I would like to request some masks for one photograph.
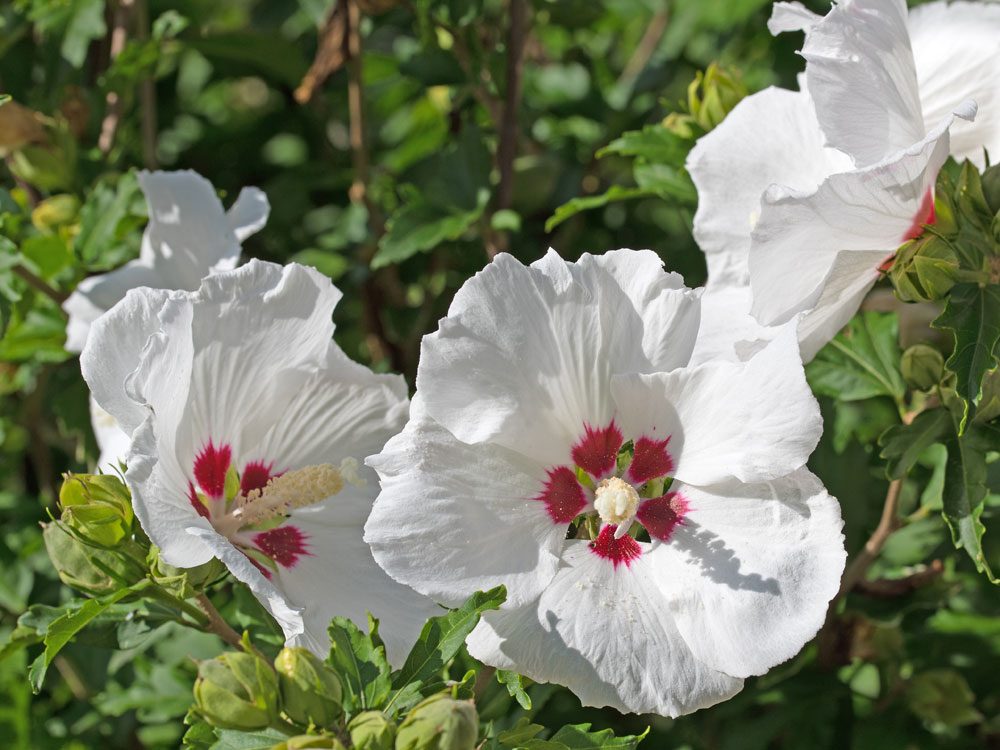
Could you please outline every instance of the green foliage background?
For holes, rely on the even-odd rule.
[[[129,40],[111,61],[112,31],[122,6],[110,0],[15,0],[0,7],[0,90],[33,112],[27,142],[0,116],[0,150],[6,156],[0,204],[0,642],[0,746],[21,750],[178,747],[198,660],[221,652],[218,638],[157,621],[157,609],[116,603],[55,659],[39,695],[33,695],[25,674],[40,648],[9,639],[17,622],[46,623],[55,608],[79,595],[59,582],[44,551],[39,523],[49,520],[63,471],[87,471],[97,456],[76,358],[63,350],[65,318],[52,297],[67,294],[79,280],[135,257],[146,211],[132,171],[143,166],[195,169],[214,183],[228,204],[245,184],[264,188],[273,206],[267,228],[244,244],[245,256],[313,265],[334,279],[346,296],[336,312],[337,340],[351,356],[378,369],[402,371],[412,383],[420,339],[444,313],[455,290],[500,247],[529,263],[552,245],[566,258],[617,247],[652,248],[693,287],[704,281],[704,261],[689,232],[696,197],[680,166],[691,139],[660,135],[640,144],[619,138],[685,109],[688,83],[715,60],[736,71],[751,92],[772,84],[793,87],[803,62],[794,53],[801,38],[768,35],[766,0],[532,0],[527,6],[522,90],[513,124],[517,152],[509,181],[497,167],[508,82],[507,5],[497,0],[363,1],[362,56],[339,66],[304,105],[293,96],[317,51],[332,0],[192,0],[127,2]],[[905,525],[891,536],[870,571],[870,583],[853,591],[818,641],[720,706],[675,721],[583,708],[565,689],[531,685],[531,720],[549,727],[585,722],[631,735],[652,727],[644,748],[964,748],[1000,746],[1000,596],[965,554],[956,554],[940,511],[946,499],[947,450],[934,436],[916,448],[901,420],[927,396],[901,364],[901,348],[921,341],[949,356],[949,337],[927,326],[936,313],[877,292],[866,313],[809,368],[827,420],[826,435],[811,464],[843,505],[848,548],[853,557],[878,523],[891,472],[905,464],[900,506]],[[279,639],[254,600],[242,588],[222,586],[214,594],[225,617],[272,651]],[[525,715],[503,684],[488,681],[479,691],[480,715],[504,728]],[[983,450],[984,524],[999,513],[995,431],[985,418],[975,428],[993,448]],[[363,93],[365,148],[353,147],[349,93],[353,79]],[[121,111],[110,149],[97,147],[113,99]],[[986,534],[982,561],[1000,571],[1000,543]]]

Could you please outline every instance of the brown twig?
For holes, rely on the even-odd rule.
[[[105,156],[109,153],[113,145],[123,112],[123,99],[119,92],[112,90],[107,93],[105,100],[105,115],[102,121],[98,142],[98,148]],[[113,17],[113,26],[111,34],[109,57],[112,62],[119,56],[124,49],[128,35],[128,26],[130,21],[135,0],[118,0]]]
[[[143,161],[144,165],[148,170],[157,168],[156,149],[157,134],[158,128],[154,77],[150,75],[144,77],[139,85],[140,117],[141,138]],[[149,17],[146,0],[131,0],[135,3],[136,25],[136,36],[138,40],[145,41],[149,35]]]
[[[34,289],[48,297],[59,306],[68,298],[68,295],[56,289],[25,267],[20,265],[12,267],[13,272]]]
[[[856,590],[866,595],[878,598],[893,598],[905,595],[931,583],[942,575],[944,571],[944,566],[940,559],[933,559],[929,565],[909,575],[899,578],[885,578],[873,580],[860,580],[855,586]]]
[[[508,209],[512,201],[514,170],[514,162],[518,147],[518,113],[522,89],[524,52],[527,33],[527,0],[509,0],[509,22],[506,46],[506,77],[504,99],[499,122],[499,141],[497,151],[497,161],[499,180],[493,212]],[[506,232],[496,232],[488,236],[486,247],[487,256],[491,260],[499,253],[509,249],[509,239]]]
[[[897,479],[890,482],[879,523],[876,528],[854,560],[848,565],[842,578],[840,589],[831,606],[855,587],[864,577],[867,571],[879,554],[889,536],[901,526],[898,511],[899,499],[903,484],[903,479]]]
[[[347,2],[336,2],[333,7],[319,36],[317,50],[313,61],[294,93],[295,100],[300,104],[308,103],[325,80],[344,64],[348,51],[345,44],[345,37],[347,29]]]
[[[228,624],[205,594],[199,594],[195,597],[199,607],[206,616],[208,621],[206,626],[207,630],[217,635],[228,644],[243,650],[247,650],[241,635]],[[251,644],[248,650],[267,661],[266,657]]]
[[[668,8],[664,7],[653,15],[639,43],[624,68],[617,82],[617,86],[631,86],[645,68],[660,42],[666,30],[669,14]]]

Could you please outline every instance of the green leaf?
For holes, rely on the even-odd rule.
[[[906,476],[925,450],[934,443],[942,441],[951,434],[952,417],[944,407],[922,412],[909,424],[901,424],[892,427],[883,434],[879,441],[882,448],[881,457],[887,461],[886,474],[889,479],[899,479]]]
[[[80,212],[80,229],[74,243],[74,252],[86,266],[104,268],[119,264],[129,253],[129,249],[123,246],[126,234],[141,221],[130,213],[132,203],[140,199],[139,184],[134,174],[128,173],[120,178],[113,185],[106,182],[98,183],[90,192]]]
[[[39,693],[48,668],[58,654],[81,630],[115,603],[145,587],[149,581],[144,581],[136,586],[120,590],[105,598],[87,600],[79,607],[62,615],[50,623],[44,637],[45,651],[32,663],[29,675],[29,681],[35,694]]]
[[[981,286],[971,283],[955,285],[947,299],[945,309],[932,324],[935,328],[951,330],[955,344],[953,353],[945,363],[946,368],[957,376],[957,392],[972,407],[979,401],[986,372],[998,367],[998,343],[1000,339],[1000,285]]]
[[[598,158],[612,154],[638,157],[652,163],[682,166],[692,143],[679,137],[662,125],[647,125],[643,130],[626,132],[596,153]]]
[[[955,547],[965,549],[979,572],[984,573],[992,583],[1000,583],[993,574],[984,554],[982,543],[985,527],[981,520],[984,503],[987,493],[987,452],[1000,449],[1000,430],[975,424],[969,425],[962,435],[958,435],[959,425],[956,417],[954,433],[947,442],[948,456],[945,468],[945,482],[943,496],[943,513],[950,529]]]
[[[57,235],[36,235],[26,239],[22,244],[20,250],[22,254],[30,263],[42,278],[50,279],[72,264],[74,259],[73,255],[65,240]]]
[[[60,51],[63,57],[75,67],[80,68],[84,63],[91,41],[104,37],[106,30],[104,19],[104,12],[105,4],[104,0],[72,0],[72,14],[67,25]]]
[[[441,672],[459,651],[468,635],[478,623],[482,612],[498,608],[506,599],[506,588],[502,585],[485,592],[478,592],[472,596],[459,608],[427,621],[401,669],[393,675],[392,684],[399,693],[415,682],[418,686],[420,694],[427,696],[440,689],[443,683]]]
[[[697,192],[691,179],[683,169],[663,164],[635,164],[633,173],[639,188],[655,191],[657,195],[667,199],[673,199],[694,204],[697,199]]]
[[[523,682],[523,678],[520,674],[508,670],[498,669],[496,672],[496,677],[499,683],[505,685],[511,697],[513,697],[524,710],[530,710],[532,706],[530,698],[525,690]]]
[[[560,206],[546,222],[545,228],[546,232],[550,232],[557,226],[573,216],[581,212],[604,206],[610,203],[638,198],[659,197],[659,193],[656,189],[613,185],[604,194],[574,198]]]
[[[217,741],[209,747],[209,750],[270,750],[277,745],[289,739],[289,735],[273,728],[247,732],[230,729],[216,729]]]
[[[387,231],[379,242],[378,250],[371,262],[371,267],[375,269],[401,262],[420,252],[428,251],[449,240],[456,240],[478,221],[488,201],[489,194],[484,190],[480,195],[481,200],[472,211],[450,210],[428,202],[421,198],[405,205],[394,213],[387,225]]]
[[[596,732],[590,732],[591,723],[583,723],[583,724],[563,726],[549,741],[559,743],[572,750],[604,749],[609,750],[634,750],[638,745],[649,733],[648,727],[641,735],[616,737],[612,729],[607,729]]]
[[[237,64],[269,77],[273,80],[292,87],[297,86],[308,68],[309,63],[304,57],[302,45],[295,43],[277,32],[269,34],[245,31],[209,35],[185,41],[186,46],[197,50],[210,60]]]
[[[880,396],[889,396],[899,403],[905,394],[906,387],[900,371],[901,354],[898,343],[898,323],[896,315],[890,313],[864,312],[853,319],[846,328],[829,343],[806,368],[808,380],[815,393],[844,401],[855,401]]]
[[[339,674],[344,686],[343,707],[349,713],[380,708],[388,698],[391,688],[391,670],[385,655],[384,646],[375,644],[370,636],[359,629],[353,622],[343,617],[335,617],[329,628],[331,647],[327,662]]]
[[[527,717],[522,717],[513,728],[499,733],[496,739],[498,743],[504,747],[513,748],[518,748],[523,746],[529,741],[535,738],[540,732],[544,730],[544,726],[537,724],[531,723]]]

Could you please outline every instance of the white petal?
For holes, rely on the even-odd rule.
[[[823,624],[828,604],[838,590],[846,558],[839,505],[806,468],[766,484],[731,484],[701,489],[677,484],[671,487],[686,499],[690,509],[668,543],[657,543],[647,557],[661,582],[677,627],[697,659],[716,669],[741,678],[760,674],[795,655]]]
[[[528,269],[508,255],[501,255],[460,289],[438,331],[424,338],[416,383],[430,415],[460,439],[470,443],[491,440],[552,465],[568,462],[571,444],[582,434],[584,423],[604,426],[613,415],[607,381],[614,372],[654,371],[651,357],[672,363],[669,346],[659,338],[669,335],[678,359],[688,356],[694,337],[696,296],[675,287],[677,280],[654,268],[650,255],[631,263],[619,258],[606,262],[587,257],[578,264],[566,263],[553,252]],[[654,274],[650,282],[630,281],[627,288],[642,299],[630,299],[622,286],[629,273]],[[652,352],[642,350],[647,338],[642,312],[650,312],[650,325],[657,337]]]
[[[977,101],[980,114],[973,123],[956,122],[951,131],[951,153],[958,159],[970,159],[980,168],[984,167],[983,150],[985,146],[994,164],[1000,159],[1000,5],[980,2],[934,2],[915,7],[910,11],[908,24],[919,86],[925,128],[930,129],[948,115],[956,103],[966,98]]]
[[[81,281],[62,306],[68,317],[67,330],[66,350],[72,352],[82,352],[86,344],[91,326],[98,318],[117,304],[130,289],[146,286],[159,286],[155,272],[142,261],[135,260],[109,273],[90,277]]]
[[[843,251],[883,252],[882,259],[891,255],[921,219],[925,198],[933,186],[937,173],[947,156],[949,117],[923,140],[882,163],[864,169],[832,175],[811,193],[771,188],[765,196],[761,218],[753,232],[750,256],[750,279],[753,296],[752,312],[765,326],[785,322],[794,314],[814,307],[823,293],[823,287],[838,254]]]
[[[89,400],[92,429],[100,450],[100,454],[97,463],[97,469],[102,473],[117,473],[120,463],[125,461],[131,442],[130,435],[123,430],[116,419],[98,405],[92,395]]]
[[[427,618],[443,614],[443,610],[429,599],[391,579],[374,561],[370,547],[363,541],[363,528],[377,490],[377,484],[361,489],[348,485],[339,493],[318,505],[294,510],[288,523],[296,525],[306,534],[309,554],[305,555],[291,568],[279,567],[273,579],[291,606],[302,610],[304,629],[302,636],[293,640],[292,645],[302,645],[325,657],[329,647],[327,629],[333,616],[345,616],[364,628],[368,611],[380,620],[379,632],[385,642],[390,663],[401,666]]]
[[[769,87],[742,100],[719,126],[700,139],[689,154],[687,166],[698,190],[699,202],[694,221],[694,236],[707,257],[710,285],[746,283],[750,234],[760,214],[762,194],[770,185],[777,184],[803,190],[812,189],[830,174],[851,168],[851,161],[846,155],[826,147],[808,94]]]
[[[229,225],[237,239],[241,243],[264,227],[270,212],[270,205],[266,195],[262,190],[254,187],[247,187],[242,189],[236,200],[227,212],[227,218]]]
[[[701,486],[734,478],[744,481],[768,481],[801,468],[818,442],[822,427],[818,405],[804,378],[794,323],[784,327],[768,345],[745,363],[713,362],[668,373],[616,376],[611,385],[624,434],[670,437],[668,449],[675,462],[674,476],[683,481]]]
[[[770,32],[774,35],[790,31],[807,31],[820,21],[822,17],[807,9],[800,2],[775,2],[772,8],[772,14],[767,24]]]
[[[545,467],[518,453],[493,444],[464,444],[428,418],[416,416],[402,433],[389,441],[382,453],[367,460],[379,473],[382,488],[365,528],[365,540],[371,545],[376,561],[395,579],[449,606],[456,606],[472,593],[504,583],[508,588],[508,602],[519,604],[537,596],[555,573],[567,525],[553,523],[538,497],[546,480]]]
[[[81,371],[97,404],[115,420],[128,435],[135,430],[146,415],[142,405],[128,396],[125,390],[125,380],[139,365],[143,349],[151,335],[159,329],[158,315],[170,293],[160,289],[139,288],[129,291],[122,300],[93,323],[86,345],[80,356]]]
[[[653,713],[671,717],[693,712],[727,699],[741,690],[743,681],[713,669],[695,658],[674,625],[668,602],[655,583],[656,573],[644,556],[618,568],[589,551],[587,541],[567,541],[563,566],[536,604],[486,613],[467,641],[470,653],[485,663],[524,674],[534,680],[565,685],[587,706],[610,706],[622,712]]]
[[[851,155],[859,166],[874,164],[922,139],[925,133],[917,79],[907,26],[906,0],[846,0],[834,6],[826,16],[808,30],[802,54],[807,61],[806,74],[808,88],[815,102],[818,119],[830,145]]]
[[[702,297],[702,312],[696,347],[691,359],[692,365],[715,361],[745,361],[762,348],[779,332],[781,328],[762,326],[750,315],[751,295],[749,285],[728,285],[724,283],[714,285],[710,283]]]

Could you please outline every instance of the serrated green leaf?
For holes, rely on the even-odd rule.
[[[430,250],[447,241],[458,239],[467,229],[478,221],[487,203],[489,195],[485,190],[478,205],[471,211],[452,210],[418,199],[402,207],[393,214],[387,225],[387,230],[379,242],[378,250],[371,262],[371,267],[375,269],[402,262],[418,253]]]
[[[524,688],[522,676],[516,672],[500,669],[496,670],[496,677],[499,683],[505,685],[510,696],[515,699],[524,710],[531,710],[531,700]]]
[[[607,729],[596,732],[590,732],[591,724],[585,723],[576,725],[568,725],[563,727],[551,738],[552,742],[561,743],[571,750],[596,750],[602,748],[608,750],[634,750],[638,745],[649,733],[648,727],[641,735],[616,737],[612,729]]]
[[[143,588],[149,582],[145,581],[136,586],[120,590],[109,596],[102,599],[92,599],[84,601],[80,607],[65,613],[51,622],[48,626],[44,637],[45,651],[32,663],[29,675],[29,681],[35,694],[39,693],[48,668],[58,654],[81,630],[115,603]]]
[[[945,482],[943,494],[943,513],[950,529],[955,547],[964,549],[973,561],[978,571],[985,574],[992,583],[1000,582],[993,574],[984,554],[982,543],[985,527],[981,521],[984,503],[987,493],[987,452],[1000,449],[1000,429],[971,424],[960,436],[958,432],[959,426],[956,419],[954,432],[946,444],[948,456],[945,468]]]
[[[384,704],[391,690],[391,670],[385,655],[384,646],[375,644],[370,636],[359,629],[353,622],[343,617],[335,617],[329,628],[331,647],[327,662],[339,674],[344,686],[343,707],[348,713],[379,708]]]
[[[210,746],[209,750],[270,750],[276,745],[288,740],[289,735],[276,729],[270,728],[248,732],[230,729],[216,729],[217,739],[215,743]]]
[[[1000,339],[1000,285],[981,286],[971,283],[955,285],[947,299],[945,309],[932,324],[935,328],[951,330],[954,341],[954,351],[945,364],[946,368],[957,376],[957,393],[972,407],[979,401],[986,372],[998,367],[998,343]]]
[[[86,266],[100,268],[110,267],[119,264],[128,254],[127,248],[123,247],[126,232],[141,220],[130,215],[130,207],[141,195],[136,175],[129,173],[120,177],[114,185],[103,181],[94,186],[80,210],[80,228],[74,242],[74,252]]]
[[[504,747],[513,748],[519,748],[529,741],[535,738],[540,732],[544,730],[544,726],[532,723],[527,717],[522,717],[514,727],[510,729],[499,733],[496,738],[498,743]]]
[[[909,424],[902,424],[892,427],[883,434],[879,441],[882,448],[881,457],[887,461],[886,474],[889,479],[899,479],[905,477],[927,448],[937,442],[941,442],[951,434],[952,424],[952,417],[946,409],[939,408],[922,412]]]
[[[888,396],[899,402],[905,394],[906,387],[900,371],[901,352],[898,343],[898,322],[895,313],[864,312],[853,319],[848,326],[829,343],[806,368],[807,377],[814,392],[842,401],[855,401],[880,396]]]
[[[184,750],[210,750],[217,739],[216,730],[204,720],[202,716],[192,709],[188,711],[184,719],[184,724],[188,727],[182,739]]]
[[[681,138],[662,125],[647,125],[643,130],[626,132],[606,146],[598,151],[596,155],[600,158],[609,155],[634,156],[652,163],[682,166],[691,147],[690,141]]]
[[[506,588],[502,585],[485,592],[478,592],[469,598],[462,606],[443,615],[428,620],[400,670],[393,674],[392,686],[401,693],[414,683],[419,684],[420,695],[428,695],[439,690],[443,682],[441,675],[443,669],[457,654],[468,635],[478,623],[482,613],[499,607],[506,599]],[[394,697],[393,704],[400,702]]]

